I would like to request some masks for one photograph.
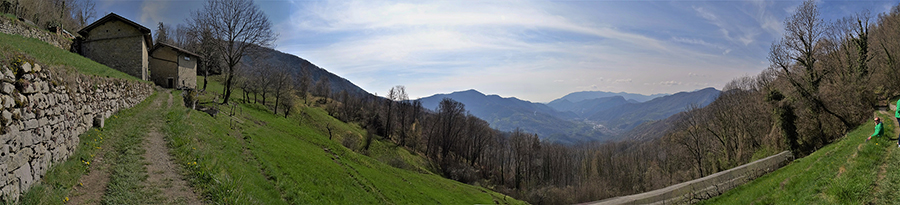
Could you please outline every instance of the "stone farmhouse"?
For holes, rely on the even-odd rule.
[[[78,39],[75,50],[79,53],[88,58],[105,65],[144,80],[150,80],[148,69],[149,65],[148,55],[148,51],[152,45],[151,30],[139,24],[113,13],[111,13],[78,31],[82,38]]]
[[[153,49],[150,52],[150,64],[151,80],[158,85],[168,88],[174,88],[181,89],[186,88],[193,89],[197,87],[196,69],[200,59],[198,55],[189,51],[164,43],[157,42]]]

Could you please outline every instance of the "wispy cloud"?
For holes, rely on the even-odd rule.
[[[396,84],[406,85],[412,98],[473,88],[486,92],[538,101],[548,101],[572,91],[589,90],[622,91],[644,93],[672,93],[711,85],[720,87],[733,78],[757,72],[765,67],[765,53],[771,40],[780,35],[785,8],[798,2],[752,1],[748,2],[566,1],[560,2],[519,0],[505,1],[345,1],[296,1],[289,18],[276,25],[281,35],[278,49],[296,54],[347,78],[371,92],[384,91]]]
[[[140,18],[139,22],[160,22],[164,21],[163,17],[165,12],[168,8],[169,1],[146,1],[141,4]],[[150,27],[156,26],[155,25],[144,25]]]

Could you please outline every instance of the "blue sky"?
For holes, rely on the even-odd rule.
[[[768,66],[766,57],[770,44],[782,35],[784,20],[802,1],[623,1],[527,1],[476,1],[472,0],[454,1],[313,1],[257,0],[257,4],[268,16],[279,36],[275,49],[299,56],[349,80],[370,92],[382,95],[395,85],[405,85],[411,98],[425,97],[433,94],[472,89],[487,93],[539,102],[548,102],[571,92],[590,90],[652,94],[695,90],[707,87],[723,88],[724,84],[737,77],[755,75]],[[171,26],[184,23],[190,12],[203,8],[204,0],[97,0],[98,17],[114,12],[155,30],[159,21]],[[880,1],[818,1],[819,8],[825,20],[834,20],[868,10],[875,16],[899,4],[900,0]]]

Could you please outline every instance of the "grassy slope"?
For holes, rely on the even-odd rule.
[[[837,204],[900,203],[897,199],[900,182],[900,174],[896,171],[900,166],[900,152],[895,139],[897,135],[896,128],[893,123],[893,112],[889,115],[879,114],[882,119],[889,119],[885,125],[885,137],[875,138],[866,144],[865,140],[873,131],[874,123],[870,121],[854,130],[838,141],[824,147],[809,156],[799,159],[780,169],[710,200],[701,202],[701,204]]]
[[[121,111],[108,120],[106,129],[93,129],[79,136],[81,140],[78,150],[67,160],[53,165],[42,181],[23,196],[22,204],[63,204],[73,189],[78,189],[78,180],[88,169],[89,163],[101,147],[110,147],[118,152],[106,152],[106,158],[114,160],[124,160],[113,165],[109,191],[103,200],[107,202],[154,203],[156,196],[139,187],[130,186],[146,179],[146,172],[136,160],[140,160],[140,132],[147,127],[148,116],[165,113],[164,128],[177,159],[185,168],[191,181],[210,201],[230,203],[237,201],[267,204],[300,203],[387,203],[422,204],[445,203],[461,204],[484,203],[523,203],[483,188],[463,184],[429,173],[424,158],[384,142],[376,141],[369,153],[372,157],[358,154],[336,143],[346,136],[356,136],[359,143],[364,133],[358,126],[342,123],[329,116],[320,108],[302,107],[306,114],[300,127],[300,117],[282,118],[251,105],[240,105],[243,113],[234,118],[221,115],[215,119],[206,114],[175,106],[170,109],[148,109],[148,103],[160,95],[156,94],[133,108]],[[75,54],[58,49],[38,40],[0,33],[0,61],[26,54],[24,58],[46,65],[64,65],[85,74],[136,80],[135,78]],[[407,169],[394,168],[381,161],[400,159]],[[331,125],[337,134],[334,140],[329,140],[324,128],[326,124]],[[209,90],[221,90],[221,86],[214,85]]]
[[[177,107],[168,113],[170,143],[179,162],[188,168],[191,173],[189,178],[200,190],[203,195],[216,202],[242,201],[266,204],[368,204],[372,203],[423,204],[448,203],[453,204],[498,203],[523,203],[483,188],[464,184],[429,173],[422,163],[422,158],[383,142],[376,142],[371,152],[374,158],[401,158],[409,165],[410,169],[398,169],[366,155],[362,155],[342,146],[339,142],[343,137],[364,137],[364,131],[355,125],[343,123],[329,116],[321,108],[301,106],[305,114],[293,115],[288,118],[274,115],[256,105],[241,104],[236,108],[234,117],[229,117],[227,107],[219,107],[224,111],[214,118],[205,113]],[[338,134],[331,141],[324,127],[329,123]],[[221,90],[221,85],[211,84],[209,91]]]
[[[45,65],[62,65],[75,68],[80,73],[98,76],[137,80],[137,78],[116,70],[86,58],[77,54],[66,51],[58,48],[39,40],[31,38],[27,38],[17,35],[11,35],[0,32],[0,58],[12,58],[17,56],[9,51],[20,53],[24,53]]]

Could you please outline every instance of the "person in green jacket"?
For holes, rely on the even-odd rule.
[[[899,123],[900,121],[900,100],[897,101],[897,106],[895,110],[895,117]],[[900,148],[900,134],[898,134],[898,148]]]
[[[874,133],[869,137],[868,137],[866,141],[868,141],[873,137],[877,137],[882,135],[884,131],[883,130],[882,122],[881,122],[880,118],[876,117],[874,120],[876,124]]]

